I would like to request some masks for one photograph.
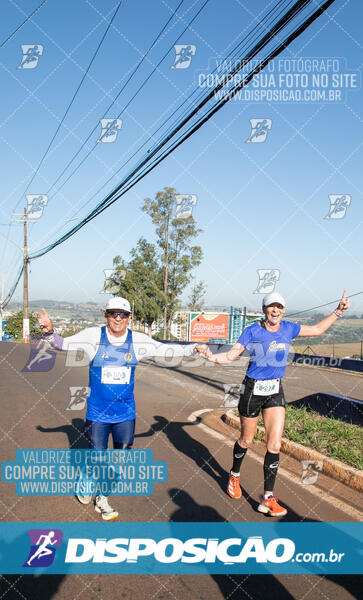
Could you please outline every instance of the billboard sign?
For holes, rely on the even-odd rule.
[[[211,338],[216,339],[228,339],[228,327],[229,315],[225,313],[195,312],[190,312],[190,342],[208,342]]]

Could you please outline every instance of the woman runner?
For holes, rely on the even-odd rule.
[[[309,326],[282,320],[286,306],[284,298],[276,292],[270,293],[263,298],[264,319],[244,329],[237,343],[226,353],[213,354],[206,345],[198,345],[195,349],[209,361],[219,364],[230,364],[240,356],[246,348],[251,354],[250,360],[244,380],[245,388],[241,395],[238,407],[241,424],[240,438],[235,442],[233,453],[233,462],[228,485],[227,492],[231,498],[240,498],[242,494],[240,484],[240,468],[243,460],[256,432],[259,415],[261,410],[264,423],[267,450],[264,461],[264,494],[257,510],[274,517],[284,516],[288,511],[280,505],[273,493],[279,462],[279,455],[285,420],[285,399],[282,384],[291,342],[295,337],[304,337],[319,336],[336,322],[351,305],[345,290],[336,310],[317,324]]]

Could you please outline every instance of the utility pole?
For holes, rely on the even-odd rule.
[[[20,217],[19,220],[13,221],[19,223],[23,223],[24,227],[24,236],[23,259],[23,266],[24,268],[23,273],[23,343],[29,343],[30,328],[29,321],[28,279],[28,264],[29,260],[28,256],[27,235],[27,225],[28,217],[27,208],[24,208],[24,214],[13,214],[13,216]]]
[[[29,325],[29,309],[28,286],[28,258],[27,235],[27,208],[24,208],[24,267],[23,280],[24,284],[23,295],[23,339],[24,343],[29,343],[30,328]]]

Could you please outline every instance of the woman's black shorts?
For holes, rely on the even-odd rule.
[[[280,382],[279,393],[267,396],[253,395],[253,389],[255,380],[247,376],[246,376],[243,382],[245,386],[244,392],[240,396],[240,400],[238,406],[238,410],[241,416],[253,418],[259,415],[260,411],[266,408],[280,406],[285,407],[285,399],[281,380]]]

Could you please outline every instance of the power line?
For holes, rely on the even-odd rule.
[[[173,42],[153,69],[121,111],[116,118],[119,118],[139,93],[147,82],[152,76],[175,45],[189,28],[194,21],[210,0],[206,0],[189,22],[180,35]],[[179,9],[184,0],[182,0],[176,8],[146,53],[145,53],[126,83],[119,92],[104,114],[104,117],[116,101],[132,77],[162,34]],[[81,167],[97,145],[96,143],[63,182],[49,200],[53,199],[59,192]],[[90,133],[77,152],[73,156],[56,180],[49,189],[47,193],[53,188],[71,164],[81,151],[84,146],[98,126],[98,123]],[[118,173],[116,172],[97,190],[77,212],[83,209],[112,179]],[[121,168],[127,164],[140,150],[150,140],[147,140],[124,164]],[[278,0],[280,2],[285,0]]]
[[[158,41],[185,0],[181,0],[161,30],[139,62],[115,98],[105,111],[104,116],[110,110],[148,55]],[[42,164],[46,155],[50,148],[70,107],[73,102],[102,43],[121,4],[121,0],[107,29],[74,95],[49,145],[24,193],[24,195],[34,179]],[[57,179],[48,190],[47,193],[53,188],[72,162],[80,152],[97,127],[98,123],[93,129],[78,151],[69,162]],[[203,9],[210,0],[206,0],[203,5],[194,16],[189,23],[178,37],[174,43],[176,43]],[[11,296],[12,296],[22,275],[16,277],[16,281],[12,289]],[[56,195],[74,173],[74,171],[71,175],[63,184],[52,197]],[[153,70],[148,79],[156,70],[162,61],[160,61]],[[134,95],[131,100],[135,98],[143,86],[140,86],[138,90]],[[163,60],[172,47],[172,45],[163,57]],[[125,110],[131,101],[122,109]],[[80,167],[84,160],[78,166],[76,170]],[[19,203],[18,201],[14,210],[15,210]]]
[[[4,298],[3,307],[4,308],[7,306],[16,290],[18,284],[22,276],[24,268],[24,265],[22,264],[17,274],[16,280],[5,299]]]
[[[191,98],[198,89],[197,87],[181,104],[154,132],[121,166],[82,206],[78,211],[82,210],[115,176],[119,172],[127,165],[130,161],[155,135],[167,122],[175,113],[179,111],[182,106]],[[265,16],[258,26],[264,30],[268,29],[268,20],[278,9],[282,2],[286,2],[288,0],[279,0],[275,6]],[[92,151],[92,148],[91,150],[71,173],[58,189],[56,193],[51,197],[53,198],[71,178],[84,162]],[[236,47],[223,59],[225,61],[230,58],[233,53],[236,53],[236,49],[244,42],[242,49],[246,44],[248,39],[254,32],[256,37],[257,33],[255,33],[256,27],[248,35],[244,37],[242,41],[238,43]],[[205,2],[198,12],[188,24],[180,36],[175,41],[173,45],[179,40],[207,3]],[[174,129],[182,117],[188,113],[184,111],[183,115],[179,116],[177,120],[170,126],[164,136]],[[169,52],[171,48],[169,48],[147,79],[150,78],[153,73],[159,66]],[[130,103],[147,81],[146,80],[140,87],[135,94],[124,108],[124,111]],[[149,159],[154,153],[155,143],[147,152]],[[216,90],[213,90],[212,94],[209,94],[207,101],[212,97]],[[312,0],[304,0],[302,3],[302,7],[307,3]],[[292,4],[294,0],[289,0],[287,3],[287,7]],[[157,147],[162,142],[163,138],[156,143]],[[276,14],[278,18],[282,13],[282,10]],[[199,103],[196,113],[200,110],[201,104]],[[217,67],[211,72],[213,73],[219,68]],[[196,106],[195,101],[192,106]],[[251,42],[249,42],[249,46],[246,48],[250,47]],[[274,35],[277,36],[277,30]],[[263,24],[265,20],[267,24]],[[203,92],[199,96],[203,96]],[[189,120],[190,116],[186,119]]]
[[[285,42],[279,46],[277,52],[272,53],[244,79],[242,84],[236,87],[222,100],[204,116],[194,125],[174,143],[170,149],[166,150],[162,156],[155,159],[154,163],[135,180],[134,180],[120,193],[116,197],[115,195],[143,166],[147,164],[150,160],[194,115],[198,113],[203,106],[232,78],[235,73],[242,68],[247,59],[241,60],[228,76],[224,79],[223,83],[218,84],[188,116],[168,135],[166,140],[164,140],[140,163],[135,168],[132,173],[128,175],[120,185],[116,188],[83,220],[87,222],[99,214],[128,191],[134,185],[170,154],[207,121],[228,101],[243,87],[251,80],[254,75],[264,68],[268,62],[289,45]],[[255,47],[249,54],[248,61],[255,56],[259,48]],[[294,8],[298,5],[304,6],[311,0],[304,0],[297,3]],[[285,21],[292,18],[291,14],[285,16]],[[275,32],[269,33],[269,39],[275,36]],[[335,0],[328,0],[331,3]]]
[[[40,9],[47,1],[48,0],[43,0],[43,1],[25,20],[0,44],[0,48],[4,46],[23,26],[23,25],[31,19]],[[6,240],[3,251],[2,256],[4,256],[7,248],[7,244],[9,237],[11,224],[8,224],[8,228]]]
[[[153,151],[149,154],[126,176],[122,182],[83,219],[79,223],[53,243],[31,255],[29,259],[35,259],[47,253],[65,241],[116,201],[194,133],[216,113],[227,102],[273,59],[285,49],[336,0],[328,0],[314,12],[264,59],[245,77],[241,83],[235,86],[205,114],[200,117],[194,124],[165,150],[161,156],[155,156],[199,111],[220,90],[233,79],[234,75],[246,65],[260,51],[272,40],[276,38],[277,34],[293,20],[312,0],[299,0],[263,37],[252,49],[222,80],[192,111],[188,116],[179,123]],[[153,159],[153,164],[149,166],[150,159]],[[140,175],[141,168],[143,171]]]
[[[286,315],[289,317],[295,316],[321,308],[328,306],[337,302],[340,302],[341,298],[335,300],[333,300],[327,303],[316,306],[305,310],[290,314]],[[350,298],[363,294],[363,291],[348,295],[347,298]]]
[[[27,21],[31,19],[31,18],[35,13],[39,11],[42,6],[47,2],[47,0],[43,0],[43,1],[17,28],[14,32],[9,35],[0,45],[0,48],[4,46],[23,26]]]
[[[187,123],[195,115],[215,96],[216,92],[220,91],[234,76],[239,71],[269,42],[298,14],[313,0],[298,0],[255,46],[228,74],[222,78],[222,82],[218,83],[192,111],[186,118],[182,120],[166,138],[136,166],[130,174],[126,176],[122,182],[83,219],[79,223],[53,243],[30,256],[31,259],[40,257],[65,241],[116,201],[178,147],[192,135],[241,89],[274,58],[284,50],[291,43],[317,18],[336,0],[328,0],[307,19],[294,32],[263,60],[237,85],[222,99],[204,115],[168,149],[167,148],[161,156],[156,158],[151,166],[146,168],[141,175],[136,176],[138,172],[149,163],[152,159]]]
[[[58,133],[73,103],[97,55],[108,32],[115,18],[122,3],[122,0],[120,0],[112,17],[90,61],[72,98],[68,105],[64,114],[59,124],[44,153],[23,194],[25,195],[40,169],[40,168],[44,161],[46,156],[51,148],[52,144]],[[23,196],[22,196],[16,205],[14,211],[21,201]]]
[[[158,41],[185,0],[181,0],[161,30],[139,62],[113,101],[105,111],[104,116],[111,108],[141,65],[147,56]],[[57,179],[48,190],[47,193],[55,186],[57,182],[82,149],[97,127],[99,125],[96,125],[78,151],[69,162]],[[44,158],[56,136],[61,125],[70,107],[70,104],[66,112],[45,153],[41,161],[38,166],[37,170],[34,174],[32,179],[29,183],[24,193],[25,193],[31,184],[36,174],[39,170]],[[179,40],[204,7],[210,0],[206,0],[203,6],[197,12],[183,31],[178,37],[175,43]],[[97,49],[87,70],[88,71],[109,28],[116,14],[121,3],[121,0],[110,23]],[[12,296],[21,277],[17,276],[14,289],[12,288],[11,296]],[[86,72],[71,102],[72,103],[87,73]],[[160,64],[161,60],[149,76],[148,80]],[[68,180],[55,192],[58,193],[63,186]],[[126,109],[130,102],[122,109]],[[77,170],[84,161],[78,165]],[[131,100],[137,95],[137,92]],[[19,202],[15,205],[18,206]],[[8,236],[9,234],[9,228],[8,230]],[[52,198],[56,195],[55,193]],[[171,48],[167,51],[169,52]],[[166,55],[164,55],[163,60]],[[138,91],[140,91],[140,87]]]
[[[179,40],[204,8],[209,1],[210,0],[206,0],[182,32],[159,61],[148,76],[139,87],[132,97],[127,103],[122,110],[116,117],[118,119],[123,113],[140,92],[147,82],[152,76],[169,53],[171,49]],[[148,50],[144,55],[129,79],[108,108],[105,113],[106,114],[116,101],[126,86],[128,82],[144,60],[160,36],[176,13],[182,3],[182,1],[175,10],[173,14]],[[64,186],[79,169],[97,146],[97,141],[77,166],[66,179],[51,198],[52,200]],[[98,123],[90,133],[77,152],[68,163],[51,187],[49,191],[54,187],[73,161],[79,154],[84,146],[98,126]]]
[[[120,0],[108,25],[100,41],[82,78],[55,132],[34,173],[23,194],[16,204],[14,211],[17,207],[26,193],[38,172],[53,142],[59,131],[86,77],[96,57],[107,34],[115,18],[122,3],[122,0]],[[21,275],[17,276],[14,286],[11,289],[12,292],[10,298],[6,301],[9,302],[19,282]],[[9,234],[10,232],[10,225],[8,226],[7,238],[4,250],[5,252]],[[42,6],[41,4],[37,10]],[[27,18],[29,19],[31,15]]]
[[[148,55],[152,49],[156,44],[185,0],[181,0],[173,12],[148,49],[144,54],[130,75],[127,80],[111,103],[105,111],[102,118],[104,118],[115,103],[128,84]],[[69,161],[55,181],[50,187],[46,193],[48,195],[75,159],[80,153],[98,126],[98,123],[97,123],[77,151]],[[53,199],[73,176],[79,169],[98,144],[96,142],[86,155],[56,191],[48,200]],[[154,68],[151,73],[124,108],[122,110],[116,118],[118,119],[141,90],[143,86],[156,70],[169,52],[173,46],[171,46],[161,60]],[[193,17],[184,30],[178,37],[174,44],[178,41],[208,2],[210,1],[207,0],[195,16]],[[91,201],[94,196],[92,196],[87,202],[86,204]],[[100,191],[99,189],[96,194]],[[60,229],[60,227],[55,229]]]

